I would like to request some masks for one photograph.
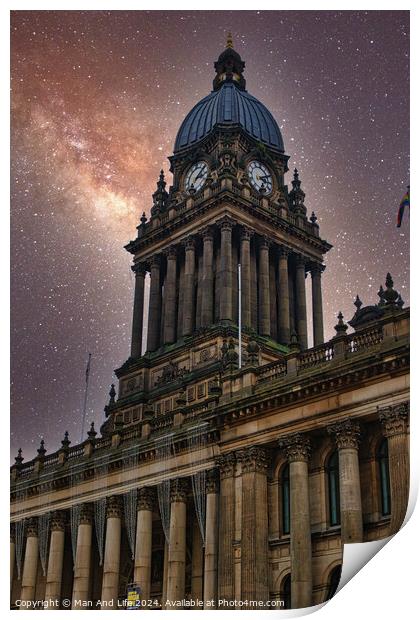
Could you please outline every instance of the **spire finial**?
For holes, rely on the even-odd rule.
[[[227,36],[226,48],[233,48],[233,39],[231,31],[228,31]]]

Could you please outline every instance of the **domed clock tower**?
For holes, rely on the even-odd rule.
[[[118,409],[126,403],[150,404],[156,415],[173,410],[176,405],[176,390],[184,389],[187,401],[192,402],[208,395],[208,381],[215,379],[223,368],[228,354],[231,364],[246,363],[252,349],[259,365],[270,363],[288,354],[290,344],[307,349],[307,307],[305,277],[310,272],[312,280],[313,341],[315,346],[323,342],[321,278],[324,254],[332,247],[320,237],[316,216],[308,217],[298,173],[294,171],[291,191],[285,184],[288,162],[279,126],[269,110],[246,90],[243,61],[229,38],[226,48],[215,63],[216,74],[212,91],[195,105],[182,122],[175,140],[174,152],[170,159],[173,184],[167,191],[163,171],[158,179],[149,221],[143,214],[137,236],[125,247],[133,256],[136,276],[131,356],[117,373],[120,383]],[[150,273],[150,291],[147,309],[145,303],[146,275]],[[240,331],[242,344],[241,357],[238,348]],[[131,421],[131,415],[122,418]]]

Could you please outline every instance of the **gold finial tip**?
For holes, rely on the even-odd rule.
[[[227,35],[226,49],[227,48],[233,48],[233,42],[232,33],[229,31]]]

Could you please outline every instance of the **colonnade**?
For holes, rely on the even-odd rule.
[[[192,557],[191,598],[204,601],[204,607],[213,608],[216,600],[220,608],[236,598],[252,601],[269,601],[269,566],[267,477],[274,447],[250,446],[216,457],[214,468],[206,472],[206,508],[204,552],[197,522],[194,527]],[[279,438],[278,445],[289,464],[290,496],[290,552],[292,608],[311,606],[313,593],[309,471],[312,439],[310,433],[293,433]],[[358,421],[347,419],[329,425],[326,429],[335,441],[338,452],[340,488],[341,536],[344,543],[363,541],[363,519],[358,455],[360,428]],[[171,479],[169,540],[165,547],[162,593],[162,607],[168,601],[181,601],[186,595],[185,586],[188,518],[187,509],[191,486],[188,478]],[[409,486],[408,443],[408,408],[405,404],[383,408],[379,412],[383,433],[388,439],[391,502],[392,508],[390,530],[395,533],[401,525],[407,507]],[[149,599],[151,595],[153,513],[157,511],[156,488],[144,487],[137,491],[137,523],[133,581],[141,587],[142,598]],[[123,512],[121,496],[115,495],[107,499],[105,546],[101,598],[104,608],[111,608],[118,600]],[[73,585],[72,609],[78,608],[79,602],[88,600],[92,573],[93,517],[92,504],[81,505],[78,522]],[[52,513],[46,582],[45,599],[60,599],[63,569],[65,516],[63,510]],[[35,599],[39,548],[37,520],[33,518],[27,522],[26,538],[20,599],[27,602]],[[236,548],[240,548],[240,593],[235,578]],[[11,566],[14,566],[15,540],[11,536]],[[240,521],[240,541],[236,540],[239,517]],[[235,481],[238,476],[242,479],[239,488]]]
[[[150,291],[146,350],[153,351],[163,345],[171,344],[181,337],[192,335],[196,329],[204,328],[220,322],[238,324],[238,263],[241,263],[241,289],[242,325],[256,330],[260,335],[273,338],[284,344],[290,343],[291,330],[295,331],[302,348],[307,348],[307,308],[305,286],[306,273],[310,271],[312,278],[312,301],[314,346],[324,341],[323,328],[321,275],[323,267],[286,247],[276,244],[267,237],[254,233],[250,228],[237,224],[228,217],[224,217],[214,225],[206,227],[177,245],[169,247],[146,262],[137,263],[132,267],[135,274],[135,285],[131,356],[138,357],[142,349],[143,323],[146,273],[150,273]]]

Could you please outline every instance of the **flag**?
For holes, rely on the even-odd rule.
[[[86,384],[88,383],[90,370],[91,358],[91,353],[89,353],[88,364],[87,362],[86,372],[85,376]]]
[[[399,207],[397,219],[397,228],[401,227],[403,217],[404,213],[405,207],[410,207],[410,202],[409,187],[406,193],[402,199],[400,204]]]

